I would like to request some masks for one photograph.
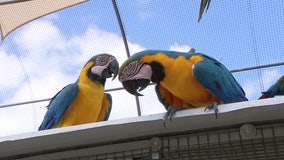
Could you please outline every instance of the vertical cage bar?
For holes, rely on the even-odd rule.
[[[130,53],[128,45],[126,36],[124,27],[123,26],[123,25],[119,11],[119,9],[118,8],[115,0],[112,0],[112,2],[116,15],[120,29],[122,36],[126,52],[128,58],[129,56],[130,58]],[[137,109],[137,112],[138,116],[141,116],[141,109],[139,99],[136,95],[135,97]]]

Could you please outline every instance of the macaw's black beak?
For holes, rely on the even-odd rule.
[[[106,68],[102,71],[101,76],[103,78],[109,78],[113,76],[113,80],[112,78],[113,81],[116,77],[118,73],[119,68],[119,64],[115,58],[114,60],[113,60],[108,64],[107,68]]]
[[[147,87],[150,82],[150,80],[148,79],[139,79],[135,80],[129,80],[122,82],[123,87],[130,93],[137,96],[144,96],[137,91],[141,91],[143,90]]]

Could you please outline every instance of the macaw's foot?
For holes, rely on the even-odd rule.
[[[213,109],[217,120],[217,118],[218,108],[217,108],[219,104],[217,102],[213,102],[212,104],[204,108],[206,109],[204,110],[205,112],[208,108],[208,110],[212,110]]]
[[[167,111],[164,116],[163,119],[163,125],[166,129],[165,121],[168,119],[170,119],[171,122],[172,120],[172,118],[175,113],[176,112],[180,110],[185,109],[181,107],[169,106],[168,105]]]

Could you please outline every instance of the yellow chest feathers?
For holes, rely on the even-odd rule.
[[[68,126],[82,124],[88,123],[97,122],[99,118],[101,112],[104,95],[104,90],[103,86],[97,86],[95,89],[94,87],[87,84],[80,84],[79,82],[80,90],[77,96],[67,112],[64,115],[60,122],[57,126],[58,127]]]
[[[104,86],[101,84],[92,82],[86,75],[87,70],[92,65],[88,66],[89,64],[85,66],[85,67],[81,72],[80,76],[80,80],[78,84],[80,89],[79,88],[79,92],[77,96],[74,100],[69,109],[64,115],[60,122],[56,127],[59,127],[68,126],[87,123],[96,122],[98,121],[101,112],[104,95]]]

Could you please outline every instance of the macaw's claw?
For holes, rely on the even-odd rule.
[[[217,102],[213,102],[212,104],[206,107],[205,107],[204,111],[208,110],[212,110],[213,108],[215,115],[216,119],[217,119],[218,107],[219,104]]]
[[[168,106],[167,111],[164,116],[163,119],[163,125],[166,129],[167,128],[165,122],[167,119],[171,119],[169,120],[172,121],[172,118],[175,113],[176,112],[185,108],[180,107],[170,106],[172,105]]]

